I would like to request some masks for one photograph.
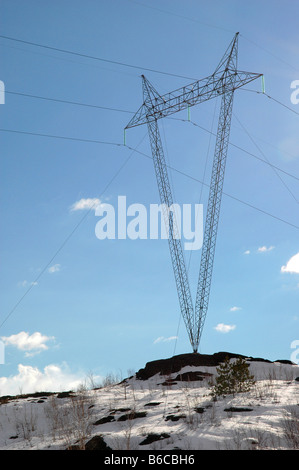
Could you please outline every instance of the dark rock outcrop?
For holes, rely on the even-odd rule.
[[[123,421],[132,420],[138,418],[142,418],[147,416],[147,413],[145,412],[139,412],[131,411],[131,412],[120,416],[117,420],[118,421]]]
[[[155,433],[151,433],[147,435],[147,437],[138,445],[148,445],[154,442],[170,437],[170,435],[166,433],[157,434]]]
[[[274,362],[278,362],[284,364],[295,365],[295,363],[290,360],[286,360],[285,358],[285,360],[281,359],[282,360],[277,360]]]
[[[87,451],[93,450],[112,451],[112,450],[106,443],[101,435],[96,435],[88,441],[85,445],[85,450],[89,450]]]
[[[228,407],[230,408],[225,408],[224,411],[227,412],[250,412],[254,410],[252,408],[242,407]]]
[[[158,373],[161,375],[168,375],[180,371],[183,367],[188,366],[217,366],[224,361],[226,357],[232,358],[236,358],[240,357],[245,358],[247,357],[239,354],[230,353],[226,352],[220,352],[212,355],[208,355],[196,353],[183,354],[174,356],[170,358],[153,361],[146,363],[145,368],[140,369],[136,374],[136,378],[140,380],[146,380],[151,377]]]
[[[174,379],[174,380],[179,381],[188,381],[186,382],[193,381],[201,381],[206,377],[211,377],[213,374],[205,372],[199,371],[190,371],[180,374],[178,374]]]
[[[204,413],[205,409],[204,407],[197,407],[193,410],[195,410],[195,412],[200,414]]]
[[[140,369],[136,374],[136,378],[139,380],[146,380],[155,375],[158,374],[165,376],[178,372],[185,366],[202,367],[212,367],[219,366],[219,364],[224,362],[227,357],[230,359],[239,358],[245,359],[250,362],[264,362],[268,363],[279,362],[285,364],[293,364],[291,361],[287,360],[270,361],[270,360],[258,357],[247,356],[239,354],[226,352],[219,352],[211,355],[207,354],[192,353],[188,353],[174,356],[170,358],[157,360],[146,363],[145,367]],[[171,382],[185,380],[189,381],[194,380],[203,380],[203,378],[207,373],[196,371],[192,372],[187,372],[179,375],[174,379],[169,379],[162,385],[171,385]]]
[[[165,421],[173,421],[173,422],[177,421],[181,419],[185,419],[186,417],[186,415],[184,414],[176,415],[170,414],[172,415],[168,415],[165,417]]]
[[[148,402],[150,403],[146,403],[144,406],[150,407],[154,407],[159,405],[163,402]]]
[[[100,419],[93,423],[93,425],[99,425],[109,423],[115,421],[115,417],[113,415],[109,415],[109,416],[104,417]]]
[[[63,391],[65,392],[61,392],[57,394],[57,398],[61,399],[64,398],[69,398],[73,396],[74,394],[74,392],[72,391]]]

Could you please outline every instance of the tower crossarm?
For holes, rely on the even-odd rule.
[[[262,74],[234,70],[228,68],[217,72],[210,76],[187,85],[176,90],[163,95],[155,94],[154,100],[146,99],[142,105],[127,125],[126,129],[148,123],[170,115],[193,106],[217,97],[241,87],[262,76]]]

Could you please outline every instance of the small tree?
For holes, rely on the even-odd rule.
[[[232,374],[235,380],[235,391],[236,393],[249,391],[255,382],[254,375],[250,374],[249,369],[249,365],[244,358],[239,357],[232,365]]]
[[[223,396],[234,392],[234,381],[232,375],[232,368],[228,356],[216,369],[217,373],[216,382],[212,392],[213,396]]]
[[[245,360],[240,357],[234,362],[231,363],[229,357],[226,357],[225,361],[219,365],[219,366],[216,370],[218,374],[216,378],[216,383],[212,390],[212,394],[214,397],[219,396],[223,396],[237,393],[242,392],[249,391],[251,387],[254,383],[254,376],[249,373],[249,364],[247,364]]]

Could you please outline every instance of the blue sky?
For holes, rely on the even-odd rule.
[[[299,170],[298,105],[291,102],[291,83],[299,78],[298,4],[292,1],[230,1],[134,0],[41,1],[1,0],[1,35],[51,47],[40,47],[0,37],[1,79],[5,86],[5,105],[0,105],[1,129],[19,132],[1,132],[0,208],[1,212],[0,248],[1,264],[0,336],[5,344],[5,363],[0,365],[0,395],[43,388],[71,388],[89,373],[101,378],[111,372],[127,376],[127,370],[138,370],[148,361],[192,351],[180,313],[167,240],[99,240],[95,235],[96,217],[85,200],[96,199],[116,206],[118,196],[125,195],[129,204],[138,203],[148,206],[160,202],[152,160],[123,146],[123,129],[142,103],[141,73],[145,75],[161,94],[212,74],[235,33],[239,31],[239,69],[264,74],[267,96],[247,90],[261,91],[261,82],[257,81],[236,92],[228,156],[209,307],[199,351],[208,354],[223,350],[272,359],[288,359],[293,351],[291,345],[299,336],[299,302],[298,233]],[[171,166],[208,184],[215,142],[219,103],[212,101],[191,109],[191,123],[186,122],[188,113],[182,112],[160,124],[166,157]],[[208,187],[175,171],[170,172],[176,202],[194,204],[200,202],[206,207]],[[151,156],[146,127],[127,130],[125,144]],[[195,297],[201,250],[192,252],[189,274],[192,292]],[[128,67],[94,58],[134,65]],[[121,145],[107,145],[85,140],[117,143]],[[59,52],[53,48],[76,52],[82,55]],[[79,106],[65,101],[89,104],[94,106]],[[108,110],[99,107],[119,109],[126,112]],[[31,95],[62,101],[45,100]]]

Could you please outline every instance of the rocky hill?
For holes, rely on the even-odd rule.
[[[125,450],[166,450],[170,451],[211,449],[218,450],[279,449],[284,450],[299,449],[299,366],[287,360],[270,361],[265,359],[242,356],[232,353],[220,352],[212,355],[184,354],[165,359],[149,362],[135,374],[119,383],[111,383],[101,387],[85,388],[61,393],[40,391],[30,394],[12,397],[0,397],[0,450],[80,450],[101,450],[107,452]],[[241,356],[249,366],[250,373],[254,375],[255,383],[249,391],[214,397],[210,395],[217,376],[217,368],[227,357],[233,362]]]

